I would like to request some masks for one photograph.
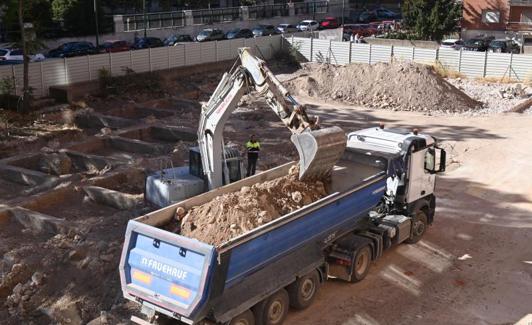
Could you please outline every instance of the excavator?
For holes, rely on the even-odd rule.
[[[206,190],[214,189],[242,178],[242,160],[237,150],[224,146],[223,133],[225,124],[244,94],[249,91],[255,91],[265,98],[268,105],[292,133],[291,140],[299,153],[299,180],[323,179],[330,174],[336,162],[340,159],[346,148],[346,136],[343,130],[337,127],[320,128],[319,117],[309,117],[304,107],[297,102],[266,65],[264,61],[255,56],[250,48],[239,48],[239,64],[234,64],[230,71],[225,73],[208,102],[203,105],[198,130],[198,146],[190,149],[189,166],[170,169],[148,177],[146,184],[146,199],[156,205],[162,207],[201,193]]]

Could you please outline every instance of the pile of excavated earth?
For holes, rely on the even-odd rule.
[[[298,177],[299,169],[295,166],[290,169],[288,175],[273,180],[255,184],[250,187],[242,187],[240,191],[222,195],[207,203],[189,210],[181,221],[181,234],[214,245],[219,245],[251,230],[312,203],[327,195],[324,183],[320,181],[300,181]]]
[[[452,113],[469,111],[480,108],[481,104],[448,82],[434,71],[434,69],[430,66],[409,62],[395,62],[391,63],[378,63],[373,65],[363,64],[351,64],[343,66],[311,63],[304,64],[297,77],[284,83],[293,94],[340,101],[369,107],[405,111],[433,112]]]

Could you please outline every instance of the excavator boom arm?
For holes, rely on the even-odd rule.
[[[295,144],[300,157],[300,179],[318,179],[327,176],[343,153],[346,145],[346,136],[342,129],[338,127],[319,129],[318,119],[310,119],[305,110],[289,93],[270,70],[266,67],[265,62],[253,55],[249,48],[240,48],[239,53],[241,65],[232,68],[230,72],[225,74],[208,102],[203,106],[198,131],[198,139],[204,171],[207,177],[209,189],[215,188],[223,185],[222,173],[223,163],[223,131],[225,123],[230,115],[236,108],[239,101],[246,91],[247,86],[265,96],[267,102],[270,107],[292,133],[291,141]]]

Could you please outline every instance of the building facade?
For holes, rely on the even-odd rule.
[[[532,43],[532,0],[463,0],[463,7],[462,32],[462,38],[467,39],[482,36],[493,36],[497,38],[512,38],[524,43]]]

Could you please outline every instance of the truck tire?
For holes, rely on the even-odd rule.
[[[353,269],[350,282],[355,283],[361,281],[365,278],[369,271],[371,263],[371,259],[372,255],[370,246],[366,245],[359,249],[357,252],[353,262]]]
[[[253,313],[248,309],[239,315],[233,318],[228,325],[255,325],[255,317]]]
[[[287,315],[289,308],[289,295],[285,289],[281,289],[260,303],[256,305],[254,309],[255,315],[257,319],[257,324],[262,325],[281,325],[284,321]]]
[[[318,290],[320,285],[319,275],[317,270],[313,270],[313,271],[306,275],[299,278],[294,282],[288,286],[287,290],[289,295],[290,306],[296,309],[301,310],[306,308],[311,305]]]
[[[405,243],[412,244],[417,243],[423,236],[428,226],[428,218],[426,212],[422,210],[417,210],[414,217],[411,222],[413,222],[411,235],[409,239],[405,240]]]

